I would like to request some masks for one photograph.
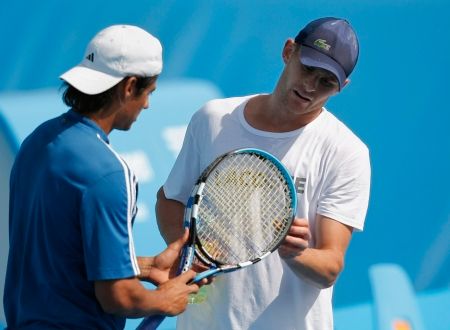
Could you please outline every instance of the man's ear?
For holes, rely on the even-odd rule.
[[[291,39],[287,39],[285,43],[283,48],[282,53],[283,62],[286,64],[294,52],[296,47],[296,44],[294,40],[290,38]]]
[[[133,76],[129,77],[127,77],[125,83],[124,81],[123,90],[123,95],[126,97],[134,96],[136,84],[137,82],[137,78]]]

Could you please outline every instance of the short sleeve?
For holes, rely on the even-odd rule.
[[[364,148],[358,148],[344,158],[336,159],[328,177],[325,183],[319,199],[317,213],[334,219],[361,231],[363,230],[369,200],[371,172],[369,154],[368,150],[365,146]]]
[[[184,204],[186,204],[192,188],[200,173],[200,164],[201,158],[196,143],[194,131],[196,131],[195,126],[195,116],[189,124],[186,132],[181,150],[163,187],[166,198],[176,200]]]
[[[132,200],[133,195],[129,190],[133,188],[122,171],[117,171],[102,178],[93,185],[87,188],[83,196],[80,218],[86,269],[89,280],[101,280],[131,277],[139,274],[132,236],[132,211],[135,201]]]

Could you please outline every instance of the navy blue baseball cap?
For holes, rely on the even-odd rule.
[[[306,25],[298,34],[295,39],[295,42],[300,45],[300,60],[303,65],[321,68],[331,72],[337,77],[340,89],[344,86],[344,82],[353,70],[357,62],[359,53],[359,46],[357,37],[353,29],[347,20],[331,17],[325,17],[313,21]]]

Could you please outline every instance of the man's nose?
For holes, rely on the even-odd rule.
[[[305,90],[308,92],[313,92],[317,90],[318,78],[315,74],[309,74],[304,77],[304,82],[303,82]]]

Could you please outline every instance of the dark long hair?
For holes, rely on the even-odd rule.
[[[91,95],[86,94],[78,90],[66,82],[63,82],[61,89],[64,89],[62,99],[65,104],[80,113],[85,114],[94,113],[111,105],[117,97],[117,91],[120,85],[130,77],[125,77],[123,80],[111,88],[99,94]],[[152,77],[136,77],[137,79],[135,86],[135,94],[138,96],[150,85],[156,80],[158,76],[154,76]]]

